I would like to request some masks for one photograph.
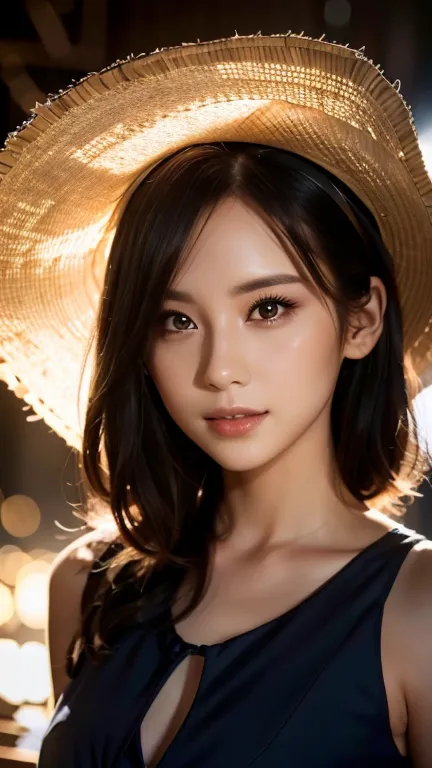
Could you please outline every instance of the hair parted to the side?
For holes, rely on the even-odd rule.
[[[96,660],[109,652],[117,634],[137,623],[170,621],[169,603],[183,577],[193,569],[195,589],[177,621],[195,608],[205,589],[209,548],[215,540],[215,514],[222,491],[221,468],[180,430],[167,412],[151,379],[145,372],[145,363],[164,296],[190,247],[192,230],[225,198],[234,197],[246,203],[268,224],[292,257],[292,246],[296,255],[295,267],[336,307],[341,344],[352,312],[368,302],[371,275],[381,278],[388,294],[382,334],[372,351],[361,360],[344,359],[332,400],[331,423],[336,465],[343,485],[358,499],[393,516],[403,514],[430,465],[430,456],[420,447],[412,402],[421,387],[408,355],[404,355],[402,318],[392,259],[384,245],[373,216],[353,192],[331,174],[306,159],[280,149],[245,143],[230,142],[186,147],[160,162],[134,189],[120,211],[109,256],[95,335],[95,363],[86,415],[82,449],[83,478],[91,495],[106,505],[118,528],[117,553],[97,594],[92,594],[89,608],[83,612],[82,626],[71,645],[67,671],[73,676],[84,649]]]

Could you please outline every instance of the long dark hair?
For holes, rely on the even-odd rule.
[[[374,218],[357,196],[332,174],[304,158],[284,150],[252,144],[227,142],[186,147],[162,161],[127,195],[121,207],[108,260],[95,337],[95,363],[83,435],[82,460],[84,479],[92,496],[105,504],[117,526],[112,575],[89,602],[68,663],[70,675],[83,648],[96,658],[110,652],[115,636],[137,623],[170,621],[168,607],[178,585],[193,569],[195,585],[188,603],[176,619],[183,618],[196,607],[205,589],[209,548],[215,540],[215,514],[222,491],[221,468],[180,430],[166,410],[145,365],[155,323],[165,294],[190,243],[191,233],[201,215],[208,216],[217,204],[229,196],[242,200],[263,218],[286,249],[288,241],[295,248],[297,270],[334,303],[343,340],[350,313],[368,302],[372,274],[382,279],[388,296],[381,336],[365,359],[343,361],[332,401],[331,426],[336,463],[342,482],[355,498],[394,515],[402,514],[426,470],[426,454],[420,449],[412,401],[420,388],[408,354],[404,354],[402,318],[392,259],[384,244]]]

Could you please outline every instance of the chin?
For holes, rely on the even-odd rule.
[[[251,446],[241,445],[240,440],[237,445],[233,440],[231,445],[216,451],[207,449],[203,447],[207,454],[225,470],[235,472],[245,472],[255,470],[265,465],[275,457],[274,451],[270,452],[264,451],[262,445],[256,446],[254,450]]]

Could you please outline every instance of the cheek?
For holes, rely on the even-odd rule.
[[[277,386],[282,394],[289,395],[304,396],[315,391],[321,391],[335,385],[340,365],[340,353],[337,332],[330,317],[318,313],[313,317],[309,317],[307,322],[301,322],[291,326],[289,333],[279,338],[269,336],[266,345],[266,352],[259,364],[264,367],[266,385],[273,388]]]
[[[190,367],[185,362],[181,355],[176,354],[175,350],[161,346],[161,348],[155,350],[152,356],[150,366],[150,370],[153,381],[157,388],[161,398],[166,408],[174,420],[178,422],[182,412],[187,408],[188,399],[191,395],[192,385],[190,377]]]
[[[258,386],[264,398],[275,396],[286,400],[287,395],[296,398],[320,398],[335,385],[340,365],[340,352],[337,331],[328,312],[320,306],[307,309],[291,323],[280,329],[261,330],[245,335],[241,347],[251,378],[250,384]],[[166,408],[177,423],[182,424],[189,407],[196,406],[193,381],[199,366],[200,349],[198,345],[191,343],[184,344],[180,341],[156,344],[151,357],[151,374]]]

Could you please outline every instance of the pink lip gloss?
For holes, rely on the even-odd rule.
[[[230,419],[219,418],[215,419],[207,419],[207,422],[210,428],[219,435],[227,437],[237,437],[247,434],[261,424],[268,414],[267,412],[260,414],[254,414],[246,415],[240,418]]]

